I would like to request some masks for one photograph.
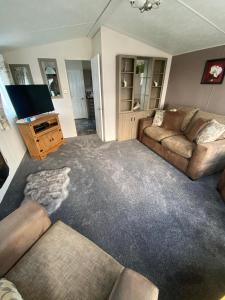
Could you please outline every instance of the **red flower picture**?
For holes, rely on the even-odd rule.
[[[223,82],[225,71],[225,58],[221,58],[221,59],[208,60],[205,65],[204,73],[203,74],[201,84],[220,84]]]

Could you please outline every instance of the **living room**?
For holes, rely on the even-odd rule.
[[[20,3],[3,3],[0,15],[0,196],[0,291],[14,283],[19,293],[16,299],[207,299],[222,299],[225,294],[225,242],[224,238],[225,190],[225,116],[224,95],[225,51],[224,2],[182,0],[158,1],[101,0],[97,2],[68,0],[61,3],[21,0]],[[80,136],[77,120],[86,122],[94,116],[97,131]],[[72,66],[87,65],[92,78],[92,88],[83,88],[85,71]],[[86,111],[84,115],[78,113],[84,103]],[[87,108],[91,98],[93,114]],[[15,286],[12,292],[15,299]]]

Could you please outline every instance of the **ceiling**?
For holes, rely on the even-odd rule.
[[[174,55],[178,54],[225,44],[225,0],[161,0],[161,5],[159,9],[154,10],[142,14],[136,9],[131,8],[128,0],[97,0],[93,1],[87,0],[41,0],[37,1],[33,0],[0,0],[1,7],[0,14],[0,47],[4,49],[29,46],[62,40],[83,37],[92,37],[102,24],[119,32],[120,32],[163,50]]]

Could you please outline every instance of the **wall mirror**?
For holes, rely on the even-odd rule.
[[[31,67],[27,64],[9,64],[10,69],[14,83],[14,84],[19,85],[26,85],[33,84],[33,80],[30,68]]]
[[[62,97],[61,89],[60,85],[59,76],[56,59],[40,58],[38,58],[38,60],[42,76],[44,83],[48,85],[51,96],[54,98]]]

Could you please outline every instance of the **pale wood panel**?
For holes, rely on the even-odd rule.
[[[134,116],[133,113],[129,113],[127,114],[120,114],[119,117],[119,122],[118,139],[120,141],[132,139],[132,129],[133,123],[132,121]]]
[[[150,112],[148,111],[139,111],[141,112],[136,112],[135,111],[133,120],[132,125],[132,139],[136,139],[138,134],[138,128],[139,120],[148,116],[149,116]]]

